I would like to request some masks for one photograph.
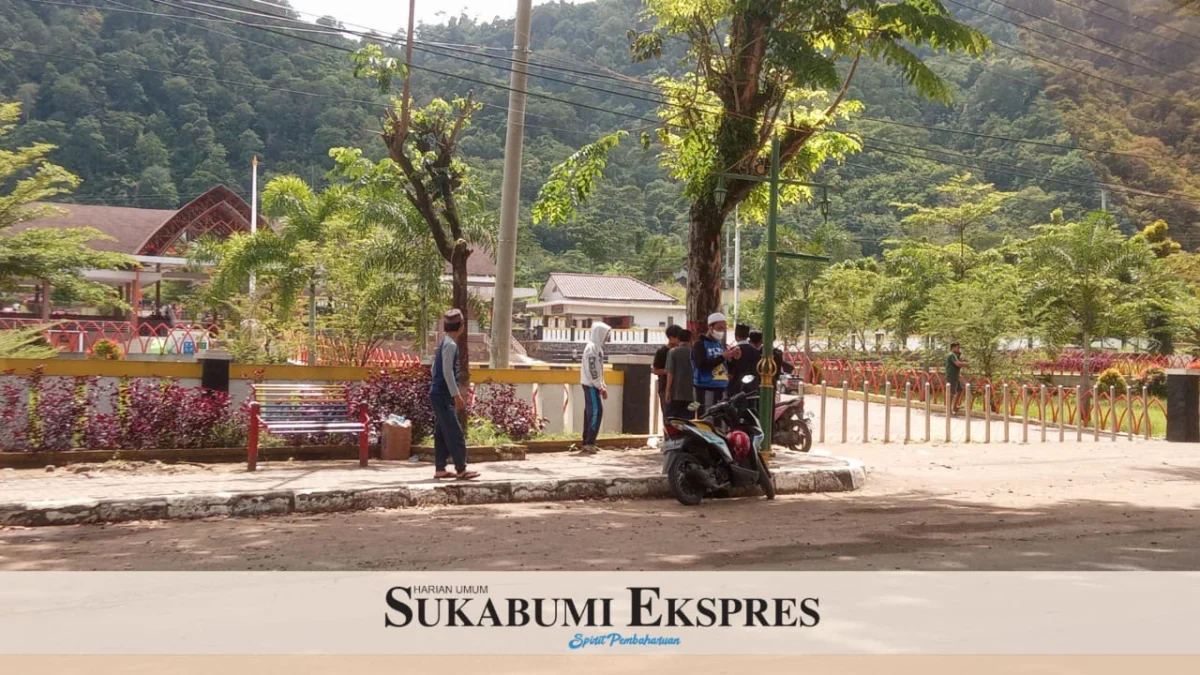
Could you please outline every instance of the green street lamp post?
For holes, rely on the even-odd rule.
[[[777,370],[774,359],[776,265],[779,258],[829,262],[828,256],[778,251],[777,236],[777,220],[779,189],[780,185],[795,185],[828,189],[828,185],[798,181],[780,178],[779,141],[773,137],[771,141],[771,152],[768,176],[727,173],[717,173],[718,183],[714,191],[714,199],[718,209],[723,205],[727,192],[725,185],[726,179],[768,183],[770,188],[768,219],[768,247],[765,266],[763,352],[757,368],[760,379],[759,418],[763,429],[765,450],[770,453],[772,446],[772,429],[774,400],[774,380]],[[822,214],[826,216],[828,202],[826,198],[822,203]]]

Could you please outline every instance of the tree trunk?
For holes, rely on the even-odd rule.
[[[469,396],[470,375],[468,285],[467,262],[471,252],[464,242],[458,242],[451,255],[452,281],[452,306],[462,313],[464,323],[462,332],[458,340],[460,367],[459,387],[465,401]],[[467,420],[467,412],[465,408],[459,411],[459,417],[465,431]]]
[[[692,205],[690,212],[690,224],[688,246],[688,281],[687,288],[688,328],[698,335],[707,331],[707,316],[719,310],[721,302],[722,279],[721,270],[721,231],[724,219],[722,211],[706,201]]]

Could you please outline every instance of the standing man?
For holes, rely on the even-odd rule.
[[[749,339],[750,327],[744,324],[738,324],[735,328],[735,345],[741,352],[740,356],[729,364],[729,377],[731,393],[742,391],[741,378],[748,374],[754,374],[757,362],[750,359],[755,358],[751,352]]]
[[[737,346],[726,348],[727,322],[725,316],[719,312],[708,316],[708,333],[697,338],[691,351],[694,374],[693,379],[697,400],[701,405],[701,414],[714,404],[724,399],[729,385],[729,363],[739,357],[741,353]]]
[[[679,325],[673,324],[666,329],[667,344],[657,348],[653,361],[652,370],[657,377],[657,385],[660,407],[663,416],[662,420],[665,427],[666,416],[668,377],[666,366],[668,353],[680,344],[679,335],[682,329]]]
[[[692,414],[687,407],[694,401],[693,372],[691,358],[692,333],[688,330],[682,328],[679,332],[679,344],[668,353],[666,364],[667,381],[666,398],[667,403],[664,421],[669,418],[690,419]]]
[[[960,373],[961,369],[968,366],[968,362],[961,358],[961,346],[956,341],[950,344],[950,353],[946,356],[945,367],[945,375],[948,391],[952,401],[952,414],[958,414],[962,403],[963,387]]]
[[[461,335],[465,323],[462,311],[453,308],[443,315],[443,337],[434,357],[431,375],[430,399],[434,414],[435,480],[454,477],[460,480],[469,480],[479,476],[478,472],[467,471],[467,451],[465,435],[456,411],[465,408],[465,402],[458,385],[460,373],[457,338]],[[457,472],[452,473],[445,468],[452,457]]]
[[[584,349],[581,370],[581,382],[585,401],[584,428],[582,438],[582,450],[586,453],[595,453],[598,449],[595,444],[603,417],[603,402],[607,397],[607,390],[604,378],[604,358],[603,347],[611,330],[609,326],[601,321],[592,326],[587,344]]]

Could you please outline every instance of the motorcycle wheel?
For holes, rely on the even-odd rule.
[[[800,439],[800,443],[790,444],[787,447],[792,450],[806,453],[810,451],[812,446],[812,436],[811,431],[806,423],[797,413],[793,413],[791,417],[787,420],[788,429],[796,438]]]
[[[694,506],[700,504],[704,496],[705,491],[704,487],[696,485],[694,481],[688,477],[687,472],[693,466],[693,462],[685,458],[681,458],[672,462],[668,470],[668,485],[673,496],[682,504],[686,506]]]
[[[776,496],[776,491],[772,475],[759,454],[756,452],[754,453],[758,469],[758,482],[768,500],[774,500]]]

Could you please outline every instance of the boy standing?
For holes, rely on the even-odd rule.
[[[598,450],[595,445],[603,415],[603,402],[607,397],[607,390],[604,378],[604,359],[603,346],[608,337],[611,328],[603,322],[597,322],[592,326],[587,344],[584,349],[581,370],[581,381],[585,402],[584,427],[582,441],[582,450],[587,453],[594,453]]]
[[[466,405],[458,385],[460,373],[457,340],[465,326],[463,313],[455,308],[446,312],[443,317],[443,338],[434,356],[431,375],[430,399],[434,414],[435,480],[454,477],[460,480],[469,480],[479,476],[478,472],[467,471],[467,452],[465,434],[456,413]],[[456,473],[449,472],[446,467],[451,457],[455,465]]]
[[[691,355],[691,347],[692,335],[690,330],[681,329],[679,335],[679,344],[668,353],[666,363],[667,382],[666,399],[666,419],[672,418],[687,419],[692,418],[687,406],[694,401],[693,374]]]

